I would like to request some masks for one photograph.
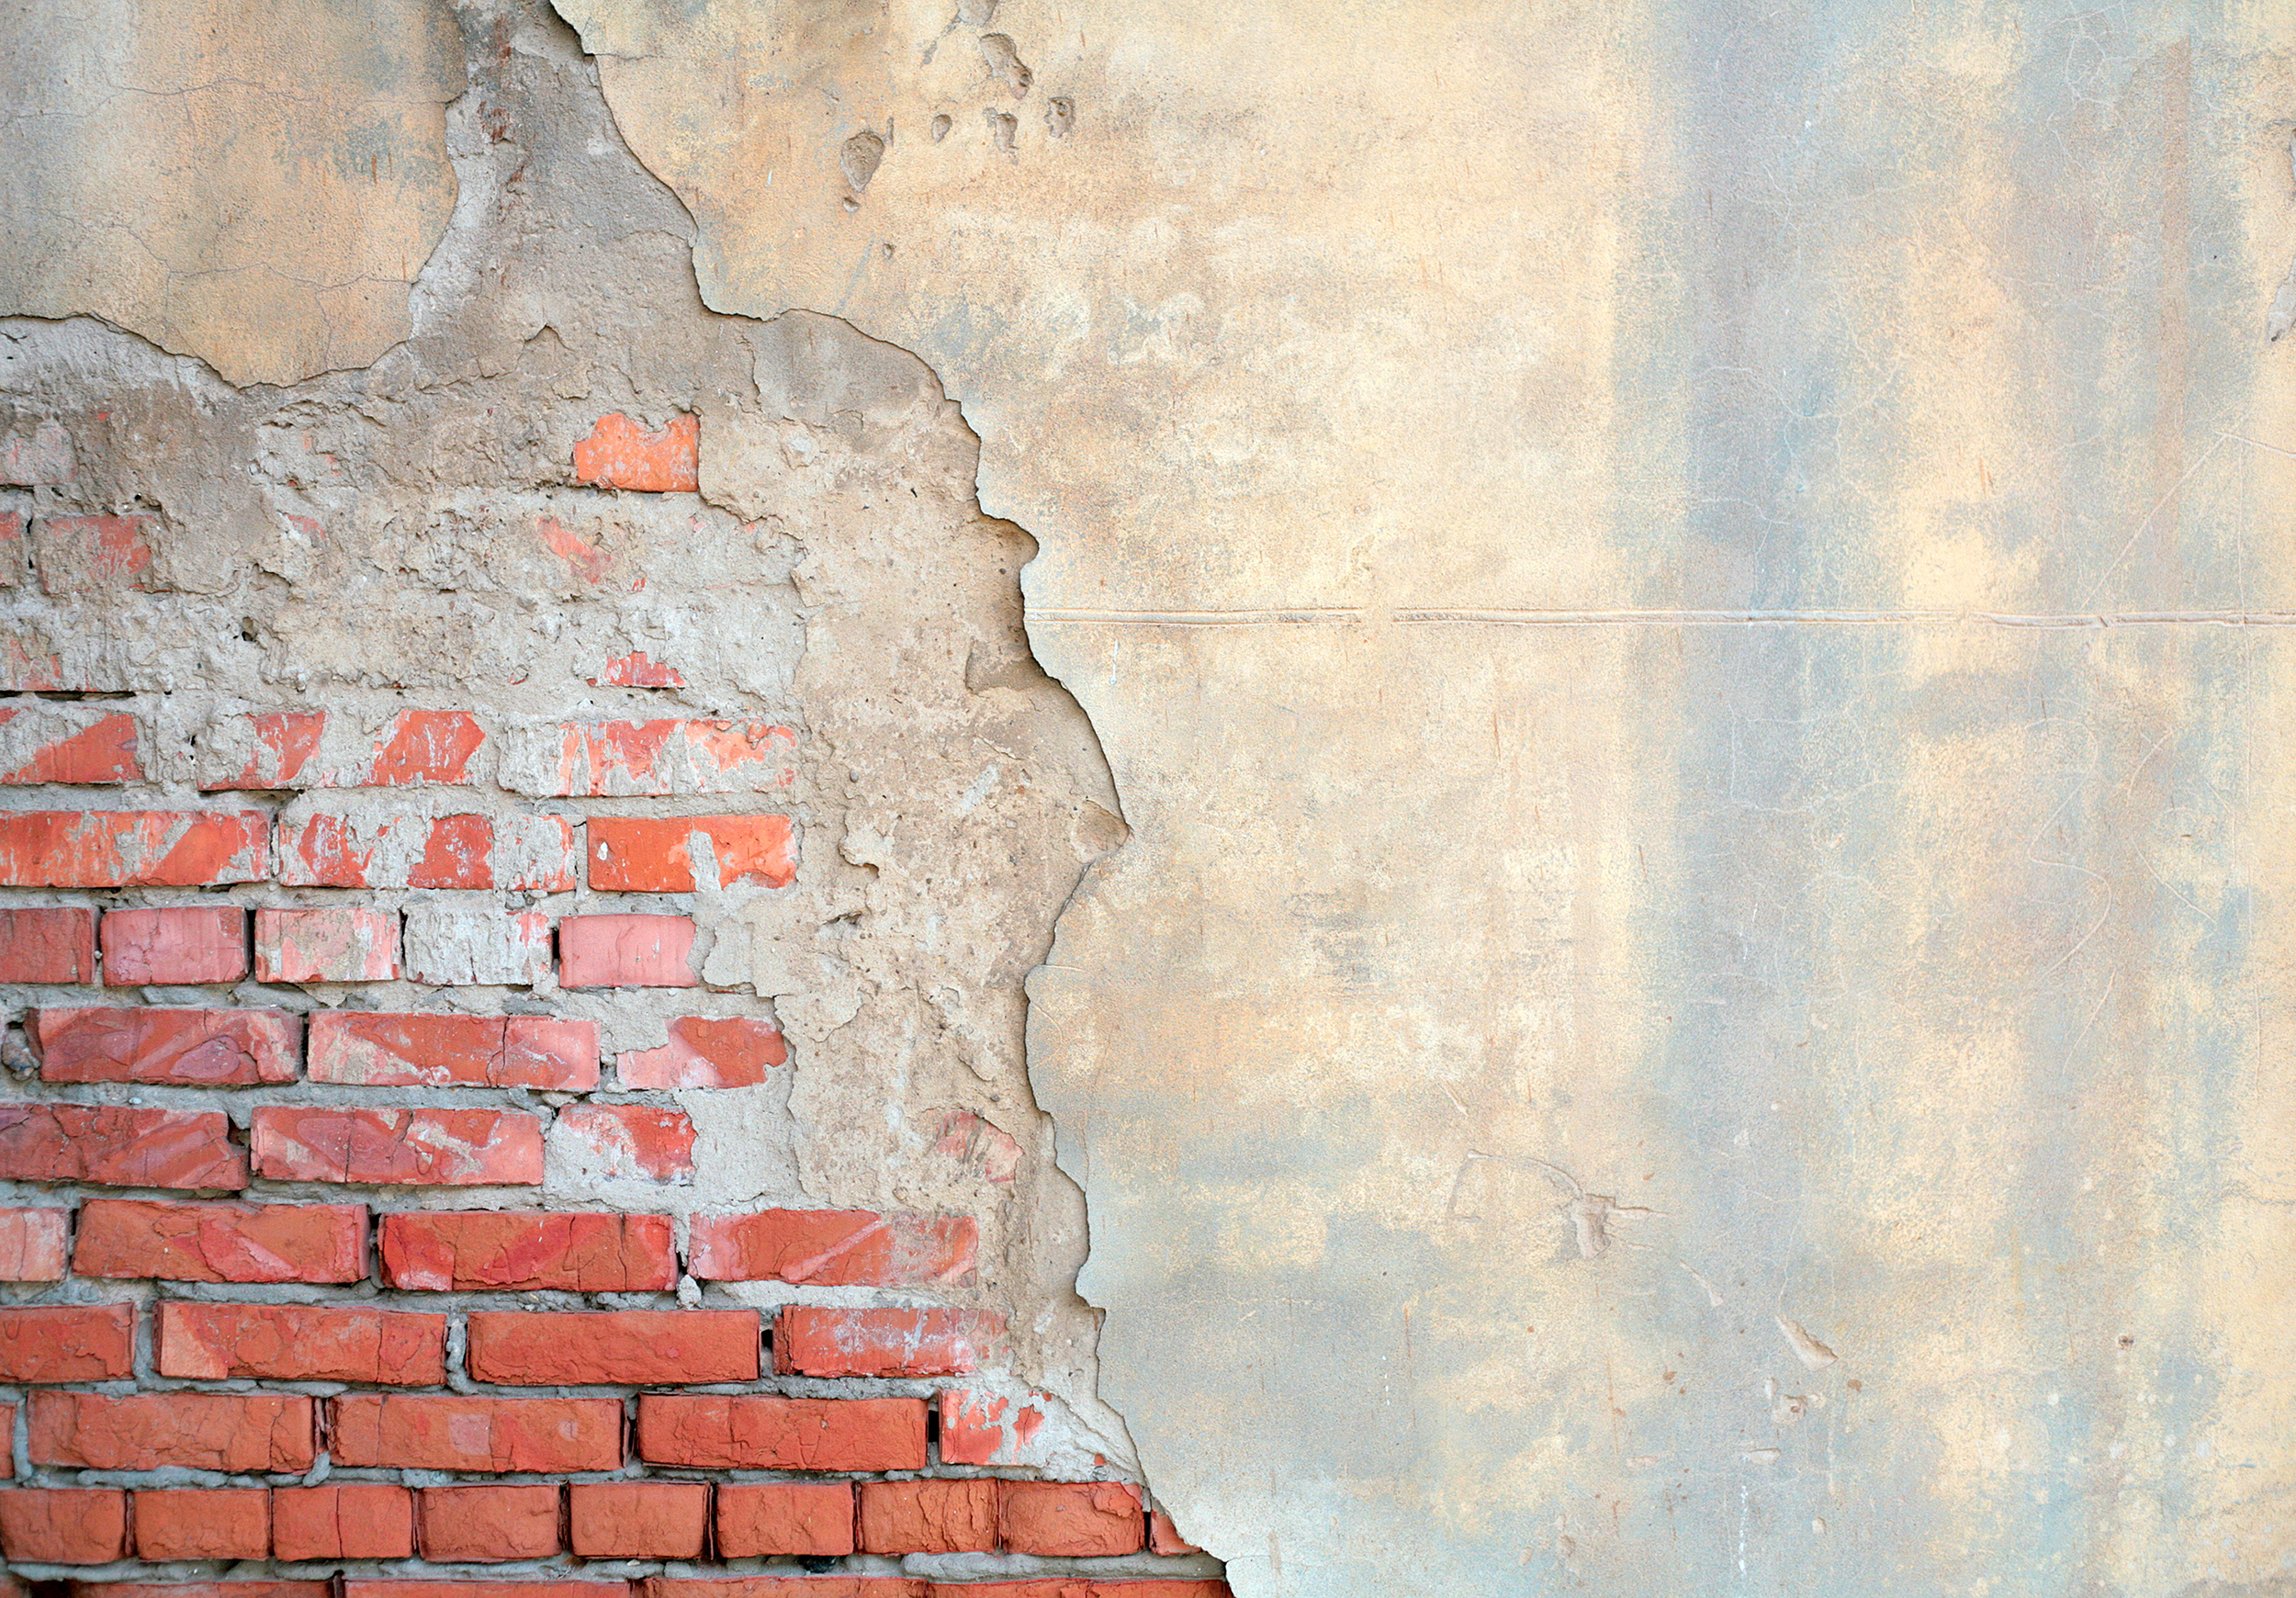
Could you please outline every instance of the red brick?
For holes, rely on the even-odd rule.
[[[772,1022],[760,1018],[684,1017],[669,1021],[667,1044],[658,1049],[624,1052],[616,1059],[620,1086],[629,1089],[728,1088],[763,1085],[771,1069],[786,1063],[789,1053],[782,1032]]]
[[[562,919],[559,929],[560,984],[567,988],[618,986],[698,986],[688,960],[697,931],[692,920],[681,915],[574,915]]]
[[[227,1119],[219,1113],[183,1112],[150,1108],[41,1103],[0,1105],[0,1178],[30,1181],[77,1181],[99,1185],[141,1187],[242,1189],[248,1184],[246,1162],[227,1142]]]
[[[519,762],[506,762],[503,785],[536,797],[659,796],[679,793],[760,792],[793,784],[795,734],[788,728],[763,722],[664,719],[573,724],[529,734]]]
[[[63,1209],[18,1208],[0,1210],[0,1281],[58,1281],[64,1274],[70,1212]]]
[[[772,1210],[744,1215],[691,1217],[691,1273],[703,1280],[772,1280],[819,1286],[905,1286],[959,1283],[970,1277],[974,1266],[978,1226],[971,1217],[843,1210]]]
[[[96,982],[96,912],[89,907],[60,907],[0,909],[0,982],[33,984],[90,984]]]
[[[573,461],[576,482],[605,488],[647,492],[695,492],[698,487],[698,446],[700,417],[690,412],[677,414],[658,432],[648,432],[626,415],[615,411],[600,418],[588,437],[574,445]]]
[[[926,1464],[926,1410],[921,1399],[821,1400],[755,1396],[648,1395],[640,1398],[637,1426],[639,1457],[650,1463],[702,1468],[866,1472],[922,1469]]]
[[[885,1554],[988,1552],[998,1547],[998,1482],[990,1479],[861,1483],[859,1488],[859,1548],[864,1552]]]
[[[924,1581],[903,1578],[850,1577],[783,1577],[754,1576],[700,1579],[656,1577],[642,1581],[642,1598],[926,1598],[928,1587]]]
[[[134,1536],[139,1557],[148,1560],[191,1559],[261,1559],[268,1556],[270,1545],[269,1493],[262,1489],[141,1491],[134,1493]]]
[[[152,586],[152,562],[159,519],[146,512],[121,515],[101,514],[38,517],[31,529],[34,557],[44,591],[51,595],[113,590],[147,590]]]
[[[1138,1490],[1124,1484],[1003,1481],[1001,1487],[1000,1539],[1012,1551],[1046,1556],[1071,1557],[1115,1556],[1139,1552],[1145,1545],[1145,1523]]]
[[[66,784],[113,785],[141,780],[143,774],[138,760],[138,727],[134,717],[124,713],[100,716],[82,726],[54,726],[51,735],[32,748],[17,749],[7,757],[6,769],[0,771],[0,785],[62,783]],[[23,714],[13,708],[0,708],[0,727],[5,727]]]
[[[281,1561],[332,1559],[392,1559],[412,1556],[412,1494],[403,1487],[382,1483],[336,1483],[310,1488],[277,1489],[272,1494],[273,1557]]]
[[[547,1484],[429,1488],[420,1493],[420,1541],[423,1559],[433,1562],[494,1562],[554,1557],[561,1548],[561,1507],[559,1488]]]
[[[300,1051],[300,1018],[286,1011],[104,1007],[43,1007],[28,1017],[28,1030],[45,1081],[67,1083],[107,1082],[169,1083],[194,1086],[244,1086],[294,1081]]]
[[[623,1463],[621,1402],[613,1399],[514,1399],[357,1393],[332,1400],[334,1459],[337,1465],[445,1470],[540,1473],[619,1469]]]
[[[248,975],[249,961],[245,911],[235,905],[112,910],[104,917],[101,935],[105,983],[109,985],[235,983]]]
[[[393,913],[344,906],[307,909],[258,909],[255,914],[255,963],[258,981],[285,983],[365,982],[395,979],[399,973],[399,917]]]
[[[554,1214],[420,1211],[384,1216],[378,1235],[386,1279],[395,1287],[422,1290],[481,1289],[566,1290],[589,1292],[666,1290],[674,1287],[678,1277],[670,1219],[665,1216],[584,1212]]]
[[[760,1374],[761,1320],[757,1311],[681,1311],[587,1312],[472,1311],[468,1318],[468,1368],[475,1380],[507,1385],[670,1385],[752,1381]]]
[[[397,1386],[437,1386],[445,1381],[445,1315],[388,1311],[360,1305],[251,1304],[169,1301],[158,1304],[155,1326],[156,1364],[160,1375],[183,1379],[327,1380]]]
[[[574,1553],[586,1558],[694,1559],[702,1555],[708,1529],[710,1489],[706,1484],[667,1482],[575,1483],[568,1488],[570,1544]]]
[[[855,1552],[855,1508],[852,1484],[798,1482],[746,1483],[720,1482],[715,1488],[716,1552],[720,1559],[782,1556],[836,1557]]]
[[[365,818],[323,813],[280,822],[277,839],[281,882],[290,885],[360,888],[571,890],[576,884],[576,854],[571,824],[557,816],[512,816],[499,821],[482,815],[391,816]]]
[[[607,660],[597,676],[586,679],[591,686],[615,686],[643,688],[681,688],[687,686],[686,681],[675,667],[650,660],[645,651],[638,650]]]
[[[253,812],[105,811],[26,811],[0,814],[0,886],[89,888],[131,886],[198,886],[264,881],[269,874],[269,817]]]
[[[980,1367],[987,1353],[1003,1339],[1003,1316],[991,1311],[938,1309],[846,1309],[785,1306],[777,1316],[772,1338],[777,1373],[821,1376],[932,1376],[965,1374]]]
[[[366,1210],[357,1205],[268,1205],[93,1199],[83,1207],[73,1267],[79,1276],[209,1282],[260,1283],[286,1282],[336,1283],[365,1279]]]
[[[553,1134],[566,1142],[585,1171],[611,1177],[674,1182],[692,1179],[695,1128],[684,1111],[643,1105],[591,1104],[566,1108],[557,1117]]]
[[[258,1108],[252,1113],[251,1149],[256,1172],[269,1179],[417,1186],[539,1186],[544,1174],[542,1121],[530,1114],[476,1109],[405,1109],[366,1110],[300,1106]]]
[[[1202,1551],[1197,1546],[1189,1543],[1179,1534],[1171,1516],[1163,1510],[1152,1511],[1149,1519],[1149,1546],[1152,1552],[1164,1556],[1176,1556]]]
[[[118,1490],[0,1489],[0,1553],[11,1561],[51,1564],[104,1564],[124,1557],[127,1546],[127,1495]]]
[[[1228,1585],[1222,1581],[1155,1579],[1106,1581],[1070,1576],[1049,1579],[1004,1582],[933,1583],[927,1588],[928,1598],[1232,1598]]]
[[[1017,1406],[1005,1396],[949,1387],[939,1393],[939,1448],[940,1459],[947,1464],[978,1465],[1034,1463],[1027,1455],[1027,1446],[1043,1426],[1045,1412],[1041,1404],[1023,1403]]]
[[[117,1470],[150,1470],[170,1466],[226,1472],[303,1471],[313,1460],[313,1401],[303,1396],[193,1393],[114,1395],[40,1392],[29,1396],[30,1456],[35,1463]]]
[[[469,784],[471,763],[487,740],[483,730],[467,712],[418,709],[399,713],[380,735],[370,738],[357,721],[320,712],[269,713],[230,718],[202,740],[202,789],[277,790]]]
[[[506,1580],[501,1581],[377,1579],[365,1580],[351,1578],[343,1584],[343,1598],[629,1598],[632,1589],[628,1581]]]
[[[311,1081],[376,1086],[523,1086],[584,1092],[599,1086],[600,1049],[596,1022],[546,1018],[326,1011],[311,1017],[307,1073]]]
[[[0,1381],[28,1383],[91,1382],[133,1376],[135,1311],[131,1304],[13,1308],[0,1309]]]
[[[587,824],[590,886],[598,890],[652,892],[692,892],[697,884],[688,841],[699,832],[711,840],[717,887],[750,883],[780,888],[793,880],[793,830],[788,817],[770,815],[655,818],[592,816]]]

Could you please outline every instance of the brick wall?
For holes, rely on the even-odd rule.
[[[1026,538],[978,513],[971,436],[920,366],[823,319],[717,319],[693,303],[682,215],[624,155],[569,35],[544,12],[509,1],[465,8],[473,88],[451,119],[464,198],[412,340],[371,371],[251,391],[88,322],[0,325],[0,1557],[14,1582],[184,1598],[610,1598],[637,1583],[664,1597],[1202,1598],[1226,1590],[1150,1500],[1091,1384],[1093,1320],[1071,1290],[1084,1230],[1021,1069],[1022,983],[1080,871],[1123,835],[1089,728],[1027,655],[1016,590]]]

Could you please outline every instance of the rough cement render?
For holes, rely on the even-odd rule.
[[[0,601],[0,616],[29,657],[53,656],[53,681],[147,718],[147,763],[173,803],[198,804],[197,780],[244,768],[253,747],[235,714],[323,705],[346,759],[406,706],[468,707],[512,725],[470,786],[344,800],[280,793],[281,813],[532,815],[542,767],[516,730],[586,717],[732,716],[791,727],[790,786],[748,802],[794,816],[803,839],[793,884],[709,889],[648,908],[689,907],[703,925],[704,991],[557,992],[482,937],[508,905],[613,911],[614,895],[374,894],[409,910],[409,940],[448,979],[517,978],[509,987],[407,988],[394,1003],[596,1018],[607,1055],[660,1046],[672,1014],[771,1014],[791,1038],[792,1063],[762,1086],[643,1096],[686,1108],[699,1128],[694,1180],[673,1189],[626,1176],[554,1134],[544,1201],[683,1211],[771,1203],[949,1210],[980,1218],[978,1281],[921,1299],[1002,1310],[1011,1349],[982,1382],[1049,1417],[1019,1464],[1087,1476],[1128,1469],[1122,1426],[1094,1397],[1093,1318],[1070,1288],[1084,1248],[1079,1196],[1056,1168],[1022,1068],[1022,985],[1083,866],[1124,837],[1104,765],[1081,712],[1032,662],[1021,632],[1017,573],[1033,545],[974,502],[975,440],[919,362],[818,315],[760,322],[705,311],[693,290],[689,218],[625,152],[569,29],[546,11],[512,4],[408,16],[468,41],[468,87],[444,123],[457,209],[411,295],[411,332],[366,370],[236,390],[203,365],[85,319],[6,321],[2,433],[74,452],[71,480],[8,491],[8,509],[135,511],[156,517],[156,556],[140,588],[94,599],[20,589]],[[703,415],[703,492],[606,496],[573,485],[572,451],[601,415],[622,411],[653,428],[691,411]],[[285,377],[266,328],[225,314],[186,340],[225,375]],[[682,689],[591,688],[604,661],[638,650],[677,666]],[[724,797],[681,793],[588,805],[636,816],[722,810]],[[428,1101],[422,1091],[311,1088],[314,1099],[376,1107]],[[324,1007],[341,994],[248,985],[242,1003]],[[707,1293],[763,1304],[793,1295],[771,1284],[725,1284]],[[467,1189],[424,1193],[412,1202],[463,1208]],[[129,310],[93,295],[78,302],[138,326]],[[811,1301],[884,1301],[832,1289]]]

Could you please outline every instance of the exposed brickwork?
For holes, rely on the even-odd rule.
[[[94,1198],[84,1207],[72,1267],[78,1275],[103,1277],[146,1277],[180,1281],[257,1283],[278,1282],[343,1283],[364,1277],[366,1211],[358,1206],[204,1204]]]
[[[994,660],[1016,617],[943,580],[1011,562],[1002,546],[925,572],[917,616],[872,615],[906,640],[845,720],[812,676],[847,670],[793,601],[808,551],[780,515],[746,521],[697,497],[699,400],[649,392],[622,416],[474,408],[461,381],[419,390],[442,409],[433,456],[528,469],[417,513],[360,500],[360,473],[427,480],[378,425],[354,457],[308,407],[262,397],[260,458],[229,466],[278,497],[230,530],[189,494],[142,494],[118,438],[216,445],[181,414],[129,429],[11,416],[0,433],[0,969],[12,1070],[0,1084],[0,1598],[1209,1598],[1201,1581],[1081,1577],[1065,1561],[1148,1547],[1151,1518],[1123,1483],[1036,1481],[1051,1459],[1090,1460],[1095,1439],[1049,1396],[1019,1400],[1001,1310],[1044,1311],[1027,1186],[1041,1146],[1011,1056],[1019,981],[1094,828],[1080,789],[1024,812],[1012,793],[1049,793],[1074,758],[1007,724],[1019,702]],[[844,1106],[810,1131],[789,1100],[803,1050],[810,1092],[879,1048],[886,1102],[859,1108],[843,1210],[801,1209]],[[994,1555],[995,1583],[889,1575],[885,1559]],[[872,518],[943,498],[927,543],[943,550],[973,512],[935,490],[876,495]],[[974,885],[1010,868],[1044,904],[984,915]],[[948,692],[914,726],[900,703],[927,671]],[[956,730],[904,788],[930,716]],[[374,642],[392,628],[422,636],[416,658]],[[1023,1446],[1054,1414],[1061,1450]],[[992,722],[947,710],[993,699]]]
[[[84,984],[96,981],[96,911],[81,907],[0,909],[0,982],[14,984]]]

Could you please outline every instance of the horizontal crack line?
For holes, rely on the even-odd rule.
[[[1404,625],[1452,625],[1529,626],[1734,626],[1805,625],[1993,626],[2009,628],[2064,629],[2173,625],[2296,626],[2296,611],[2185,611],[2023,613],[1937,610],[1529,610],[1406,609],[1382,613],[1367,608],[1316,607],[1223,610],[1125,611],[1030,608],[1028,620],[1036,623],[1181,627],[1322,625],[1367,625],[1383,620]]]

